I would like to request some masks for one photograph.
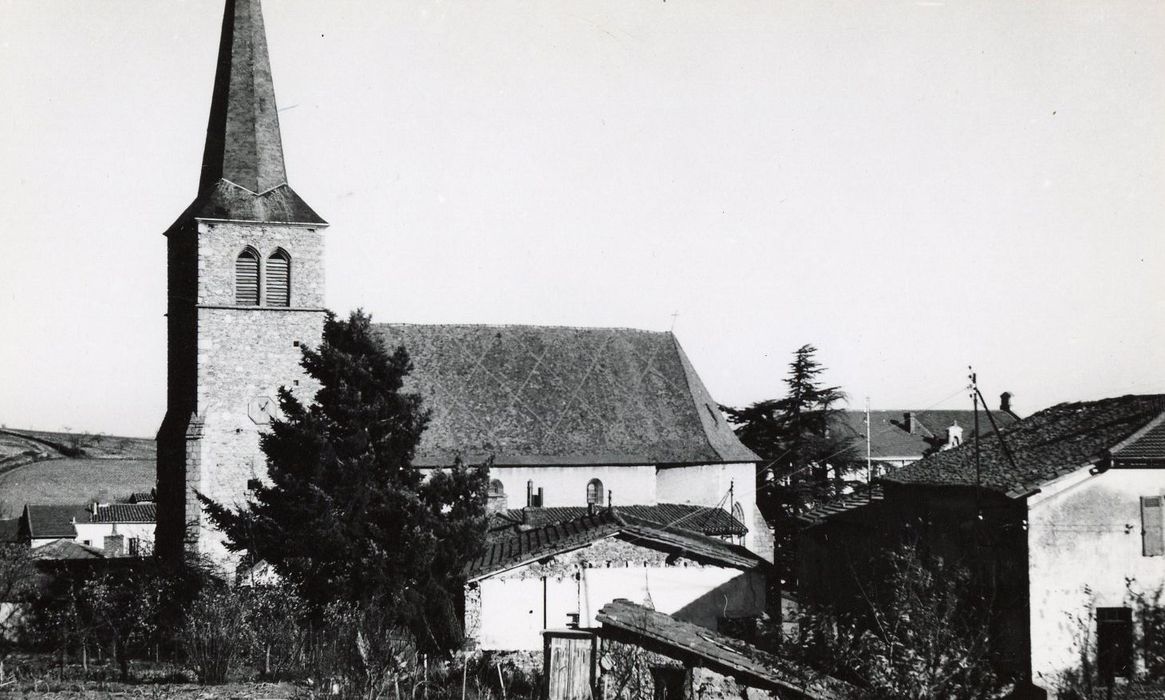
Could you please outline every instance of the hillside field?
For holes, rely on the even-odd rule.
[[[80,504],[92,501],[109,502],[124,500],[136,492],[149,492],[155,485],[155,447],[153,439],[95,435],[0,429],[0,517],[16,517],[25,504]]]

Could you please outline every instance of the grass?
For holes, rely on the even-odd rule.
[[[109,502],[125,499],[133,493],[150,491],[155,486],[155,445],[152,439],[87,434],[5,429],[0,429],[0,518],[16,517],[25,504],[61,505],[85,503],[91,501]]]
[[[0,494],[10,509],[22,509],[25,504],[78,504],[96,500],[102,502],[123,500],[135,492],[148,492],[155,487],[156,467],[154,459],[113,459],[67,458],[25,464],[0,475]]]

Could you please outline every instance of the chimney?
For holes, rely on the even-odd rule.
[[[124,536],[117,534],[112,534],[104,537],[104,553],[107,558],[115,558],[122,557],[124,552]]]
[[[1005,391],[1000,396],[1000,411],[1004,412],[1011,413],[1011,403],[1012,393]]]
[[[98,512],[98,503],[95,501],[91,503],[90,510],[92,516],[97,516]]]
[[[963,428],[955,421],[947,430],[947,443],[944,449],[948,449],[959,446],[962,442],[963,436]]]
[[[908,411],[904,413],[904,427],[908,433],[913,434],[917,432],[918,428],[918,423],[913,412]]]
[[[532,480],[528,480],[527,485],[527,493],[526,506],[530,507],[534,505],[533,501],[534,499],[534,488]]]

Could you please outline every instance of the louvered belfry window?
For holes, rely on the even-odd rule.
[[[235,293],[236,305],[245,306],[257,306],[259,302],[259,256],[254,250],[247,248],[236,258],[235,273]]]
[[[285,307],[290,306],[290,256],[284,251],[278,250],[268,258],[266,268],[266,302],[268,306]]]

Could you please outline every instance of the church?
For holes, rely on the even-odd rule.
[[[491,458],[490,511],[521,531],[527,516],[541,519],[593,517],[598,509],[637,508],[642,521],[617,517],[619,530],[700,527],[734,551],[711,549],[710,559],[754,565],[733,552],[746,549],[760,561],[771,560],[773,540],[755,505],[756,455],[739,443],[673,333],[622,329],[470,325],[393,324],[377,326],[386,348],[405,347],[415,364],[405,389],[420,393],[433,416],[413,463],[419,470],[441,469],[459,457],[471,463]],[[167,230],[168,300],[167,409],[157,437],[158,552],[171,558],[194,554],[222,560],[226,555],[222,537],[204,518],[195,491],[224,504],[241,504],[250,485],[266,477],[258,436],[277,415],[276,395],[283,386],[308,403],[318,388],[300,367],[301,349],[319,344],[325,316],[324,252],[327,223],[288,185],[260,0],[227,0],[197,197]]]

